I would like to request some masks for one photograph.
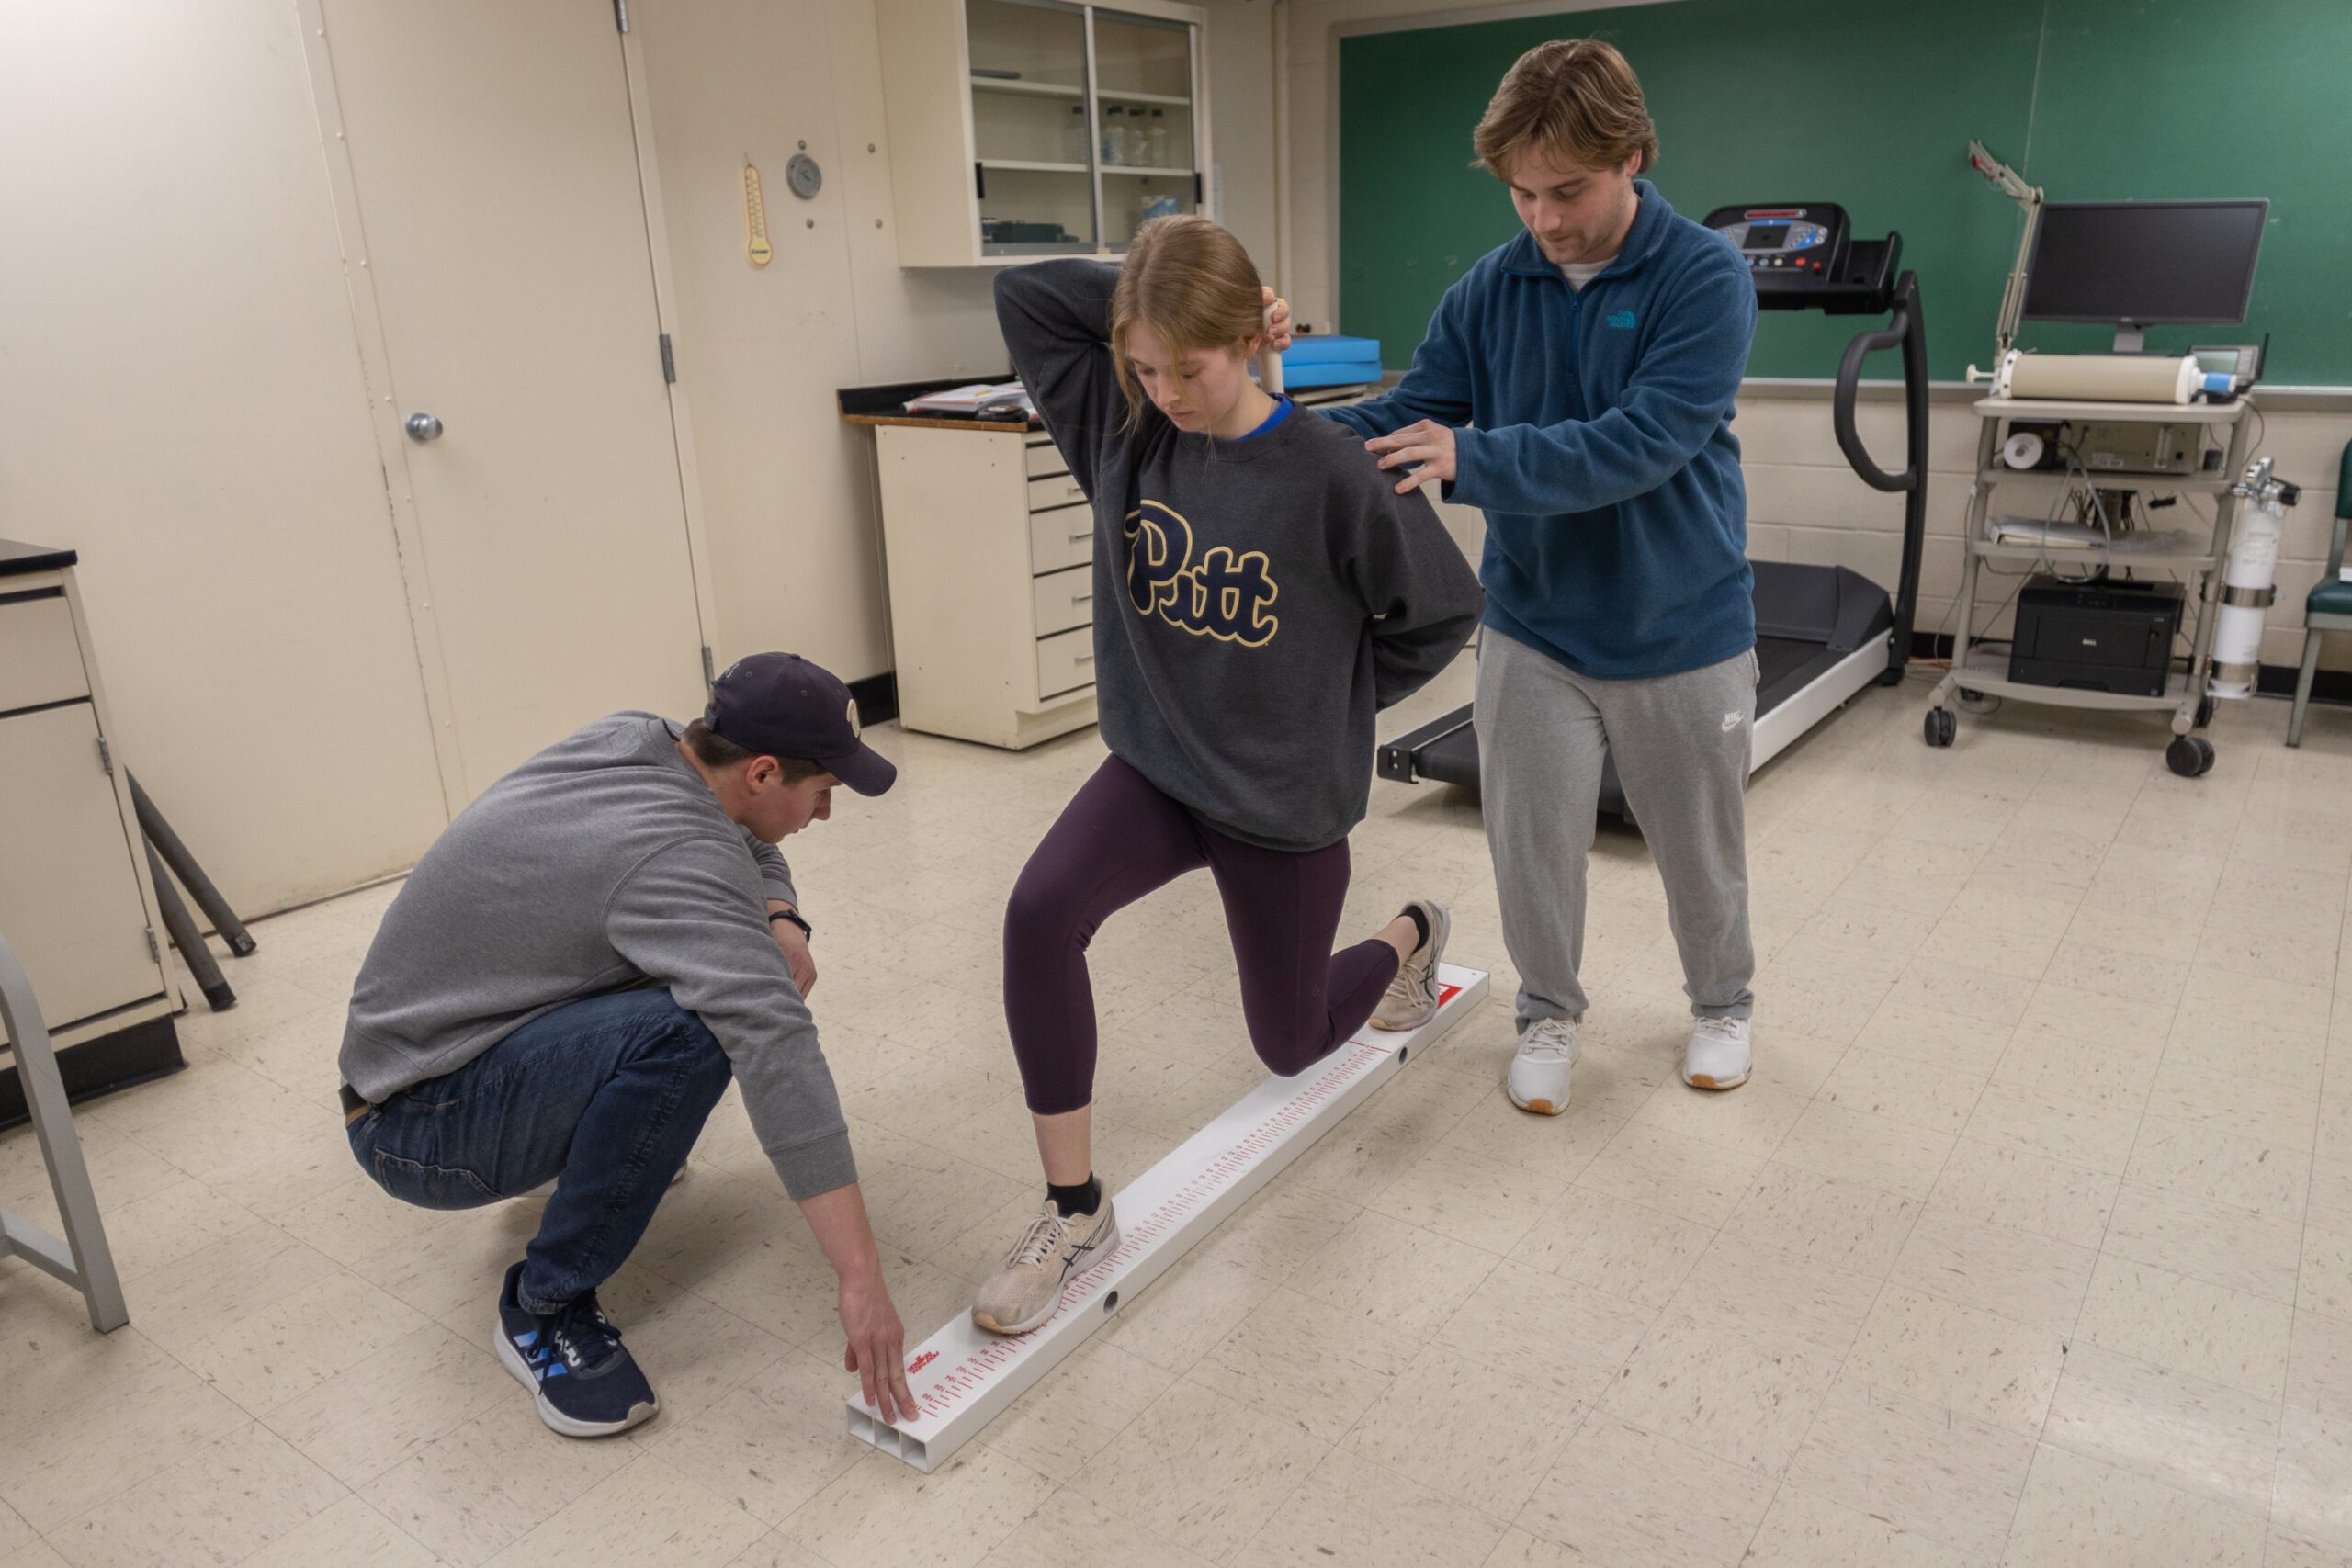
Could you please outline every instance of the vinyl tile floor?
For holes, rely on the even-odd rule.
[[[2302,750],[2283,749],[2284,703],[2226,705],[2208,777],[2171,776],[2155,720],[2008,706],[1925,749],[1922,679],[1870,693],[1759,773],[1749,796],[1758,1066],[1736,1094],[1689,1091],[1673,1071],[1687,1025],[1660,885],[1639,836],[1606,824],[1592,852],[1586,1043],[1569,1115],[1524,1117],[1501,1098],[1515,985],[1474,798],[1377,782],[1353,851],[1348,931],[1363,932],[1422,893],[1452,901],[1454,960],[1495,971],[1494,996],[936,1474],[923,1476],[847,1439],[831,1281],[730,1095],[606,1303],[663,1395],[660,1417],[621,1439],[581,1444],[548,1433],[490,1349],[495,1285],[536,1225],[530,1197],[461,1214],[403,1210],[369,1185],[347,1153],[333,1093],[342,1005],[394,883],[260,921],[258,955],[227,964],[240,1005],[181,1018],[186,1071],[79,1107],[77,1120],[130,1303],[130,1326],[94,1337],[74,1296],[19,1260],[0,1265],[0,1565],[729,1563],[776,1568],[1079,1564],[1908,1565],[2352,1564],[2352,999],[2345,917],[2352,874],[2352,715],[2315,711]],[[1012,755],[884,728],[902,783],[786,844],[819,934],[814,999],[910,1345],[964,1305],[1036,1197],[1037,1177],[1001,1012],[999,919],[1023,857],[1102,752],[1091,731]],[[1255,1079],[1215,891],[1193,875],[1111,920],[1091,954],[1103,1039],[1098,1163],[1115,1188]],[[0,1205],[53,1224],[38,1151],[25,1129],[0,1135]],[[1382,728],[1393,734],[1466,693],[1466,660]]]

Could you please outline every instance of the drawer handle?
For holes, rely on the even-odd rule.
[[[1094,661],[1095,657],[1092,653],[1089,652],[1073,656],[1073,664],[1079,664],[1089,663]]]
[[[1069,541],[1074,543],[1088,540],[1093,536],[1091,528],[1083,531],[1072,532],[1068,536]]]
[[[1087,603],[1093,597],[1092,592],[1089,591],[1085,592],[1072,594],[1071,601],[1072,604]]]

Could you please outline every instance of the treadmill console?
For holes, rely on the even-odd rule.
[[[1840,205],[1824,202],[1762,204],[1719,207],[1705,217],[1704,225],[1724,234],[1746,262],[1757,287],[1759,308],[1767,310],[1819,310],[1834,314],[1878,312],[1887,310],[1900,239],[1891,234],[1886,241],[1853,241],[1847,212]]]
[[[1827,202],[1763,206],[1735,206],[1717,209],[1704,219],[1706,226],[1724,233],[1756,276],[1758,288],[1797,288],[1813,282],[1839,276],[1849,237],[1849,219],[1843,208]]]

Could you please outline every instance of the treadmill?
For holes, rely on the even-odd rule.
[[[1750,770],[1757,769],[1871,684],[1899,684],[1911,646],[1924,535],[1928,404],[1924,331],[1915,274],[1898,270],[1900,233],[1874,241],[1851,239],[1845,209],[1828,202],[1719,207],[1702,220],[1738,249],[1755,278],[1759,310],[1888,316],[1887,325],[1859,333],[1845,349],[1833,398],[1834,430],[1840,448],[1858,476],[1873,489],[1905,496],[1900,576],[1894,594],[1846,567],[1752,561],[1759,668]],[[1479,759],[1471,706],[1465,706],[1378,747],[1377,774],[1403,784],[1429,780],[1476,788]],[[1901,348],[1906,429],[1905,467],[1890,475],[1872,462],[1855,428],[1855,406],[1861,367],[1869,353]],[[1604,765],[1600,810],[1632,822],[1612,760]]]

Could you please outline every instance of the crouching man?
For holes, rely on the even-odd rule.
[[[340,1054],[347,1137],[360,1165],[394,1199],[433,1209],[475,1208],[555,1181],[537,1235],[503,1279],[494,1347],[552,1429],[573,1438],[616,1434],[652,1416],[658,1399],[595,1295],[634,1249],[730,1078],[739,1083],[752,1126],[837,1273],[846,1361],[886,1419],[915,1414],[902,1371],[902,1327],[885,1287],[838,1099],[804,996],[816,978],[797,896],[776,842],[829,815],[834,784],[877,796],[895,782],[895,767],[861,741],[854,700],[841,681],[801,658],[772,652],[741,660],[717,682],[705,716],[684,726],[648,713],[616,713],[549,747],[499,781],[465,809],[425,853],[388,910],[356,980]]]

